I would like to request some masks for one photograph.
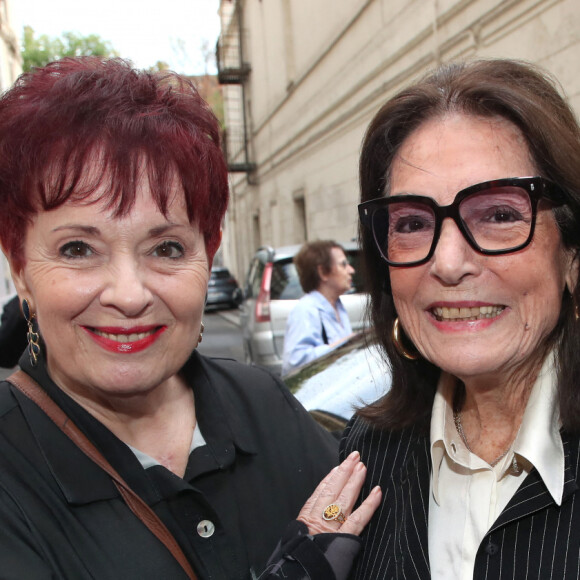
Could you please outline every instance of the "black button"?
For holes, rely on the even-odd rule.
[[[499,549],[498,545],[495,544],[490,542],[486,547],[485,550],[488,555],[492,556],[498,553]]]

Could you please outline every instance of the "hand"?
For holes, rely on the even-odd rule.
[[[339,466],[334,468],[322,481],[308,500],[300,512],[297,519],[306,524],[311,535],[322,533],[334,533],[338,532],[359,535],[370,520],[380,503],[382,494],[378,486],[372,489],[369,495],[355,511],[351,512],[366,476],[366,468],[360,460],[360,454],[356,451],[348,456]],[[342,524],[336,520],[327,521],[323,517],[324,509],[331,504],[339,505],[346,520]]]

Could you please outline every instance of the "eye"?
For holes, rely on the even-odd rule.
[[[393,228],[394,232],[399,233],[411,233],[418,232],[426,228],[430,228],[431,224],[426,220],[422,217],[418,216],[407,216],[407,217],[399,219],[393,224]]]
[[[184,253],[184,248],[180,243],[172,241],[165,241],[154,248],[152,254],[157,257],[173,259],[177,259],[183,257]]]
[[[80,241],[73,241],[65,244],[61,247],[59,251],[60,255],[70,259],[85,258],[95,253],[90,246],[84,242]]]
[[[523,219],[523,216],[518,211],[511,207],[506,206],[495,208],[490,214],[488,218],[490,222],[502,223],[519,221]]]
[[[395,202],[389,206],[387,214],[390,235],[407,234],[424,234],[431,233],[435,227],[435,217],[429,207],[417,202]]]

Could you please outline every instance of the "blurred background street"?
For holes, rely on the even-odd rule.
[[[204,313],[204,321],[205,329],[202,342],[198,347],[199,352],[208,356],[229,357],[243,362],[243,347],[241,330],[239,324],[239,317],[237,309],[216,312]]]

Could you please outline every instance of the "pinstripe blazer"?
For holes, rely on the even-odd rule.
[[[381,580],[385,579],[425,580],[430,578],[427,525],[428,521],[431,460],[429,435],[413,427],[397,432],[380,431],[371,428],[360,419],[354,419],[347,428],[341,444],[341,457],[355,450],[359,451],[369,472],[361,496],[365,497],[373,486],[380,485],[383,491],[382,503],[362,535],[363,547],[351,578],[359,580]],[[580,579],[580,497],[578,489],[579,437],[562,432],[565,455],[565,480],[562,506],[556,505],[536,470],[531,471],[483,540],[476,555],[474,580],[519,579]]]

